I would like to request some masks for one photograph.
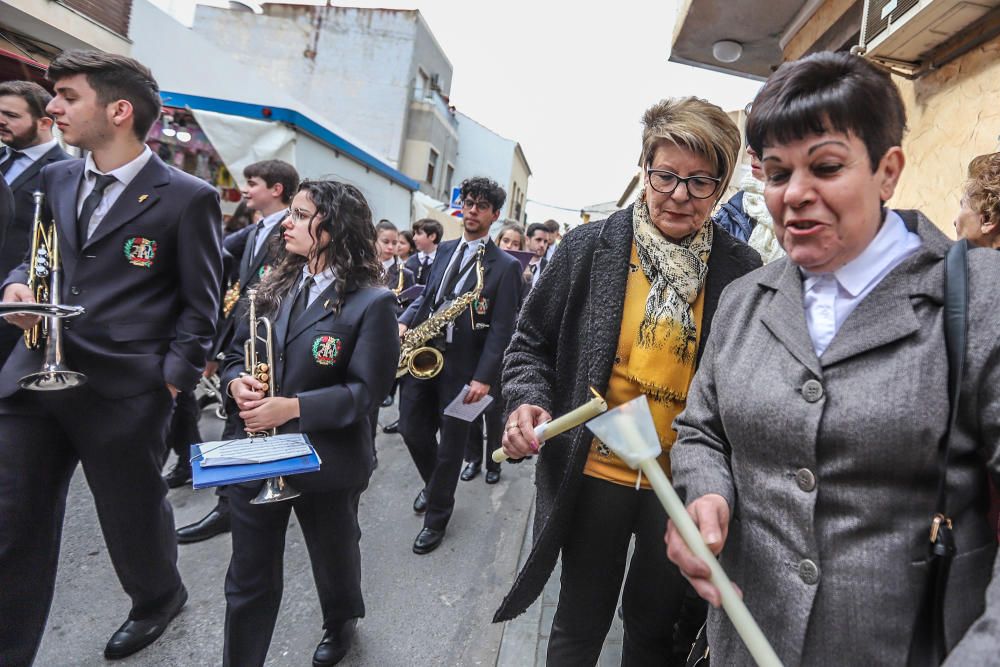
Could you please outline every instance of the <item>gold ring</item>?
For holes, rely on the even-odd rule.
[[[516,423],[511,423],[513,424],[508,424],[506,430],[508,431],[519,428],[518,424]]]

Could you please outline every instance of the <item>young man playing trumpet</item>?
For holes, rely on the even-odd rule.
[[[18,343],[0,374],[0,665],[30,665],[39,645],[53,594],[68,484],[78,462],[82,463],[115,571],[132,604],[126,620],[106,644],[106,658],[124,658],[156,640],[185,603],[188,595],[179,577],[173,516],[160,475],[165,431],[177,392],[194,391],[215,331],[221,268],[221,217],[216,189],[163,163],[143,142],[160,109],[159,89],[148,67],[121,55],[75,50],[54,58],[47,73],[57,93],[48,106],[67,143],[89,150],[87,160],[67,160],[46,166],[41,175],[46,204],[43,220],[57,231],[63,278],[58,303],[83,306],[86,313],[64,322],[61,350],[66,366],[87,376],[87,383],[60,391],[36,392],[19,389],[19,379],[40,369],[47,340],[33,351]],[[26,263],[12,271],[3,285],[4,302],[34,302]],[[9,322],[26,329],[35,325],[35,317],[9,316]],[[60,664],[79,664],[81,656],[61,656]]]

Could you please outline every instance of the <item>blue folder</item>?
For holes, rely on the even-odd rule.
[[[264,463],[212,466],[202,469],[200,445],[191,445],[193,489],[233,484],[250,481],[318,471],[320,468],[321,461],[314,448],[308,455]]]

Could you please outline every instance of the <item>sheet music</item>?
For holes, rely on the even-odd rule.
[[[493,400],[492,396],[487,394],[477,402],[466,404],[463,402],[470,389],[469,385],[465,385],[458,395],[446,408],[442,414],[466,421],[471,422],[481,415],[484,410],[490,405]]]
[[[206,442],[200,445],[202,456],[201,467],[263,463],[304,456],[311,453],[312,448],[301,433],[231,440]]]

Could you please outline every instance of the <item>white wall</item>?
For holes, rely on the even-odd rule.
[[[459,148],[453,187],[457,187],[465,179],[476,176],[485,176],[498,182],[505,190],[509,190],[513,164],[515,142],[500,136],[460,112],[458,116],[459,134]],[[511,192],[507,191],[508,197],[500,217],[509,217]]]

